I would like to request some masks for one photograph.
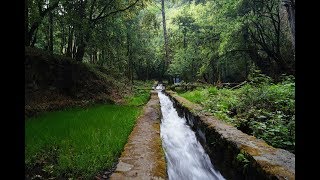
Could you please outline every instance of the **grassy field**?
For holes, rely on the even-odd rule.
[[[104,105],[99,105],[85,109],[72,109],[64,111],[52,112],[46,113],[26,121],[25,134],[26,149],[25,156],[26,165],[32,168],[32,166],[39,166],[50,175],[55,176],[78,177],[82,177],[86,178],[91,177],[99,171],[111,167],[114,162],[121,152],[133,127],[135,120],[139,113],[140,109],[136,107],[130,106]]]
[[[37,177],[41,179],[58,178],[92,179],[98,173],[104,170],[111,168],[120,155],[137,118],[141,111],[142,107],[149,99],[149,90],[137,90],[136,87],[132,96],[127,98],[127,103],[124,105],[97,105],[86,108],[73,108],[61,111],[43,113],[38,116],[27,119],[25,123],[25,149],[26,179],[30,179]]]

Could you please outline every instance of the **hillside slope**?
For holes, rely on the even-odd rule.
[[[28,117],[32,116],[40,112],[61,109],[73,106],[85,106],[89,104],[106,102],[109,103],[117,103],[121,102],[124,94],[128,93],[127,81],[121,74],[113,72],[105,68],[77,62],[72,59],[63,56],[51,55],[48,53],[38,49],[26,47],[25,50],[25,116]]]

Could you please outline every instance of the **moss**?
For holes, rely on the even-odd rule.
[[[152,149],[154,150],[155,155],[154,159],[155,165],[152,171],[153,176],[160,177],[165,179],[167,178],[167,174],[165,157],[163,149],[161,140],[159,136],[155,137],[153,139]],[[154,130],[160,134],[160,124],[158,123],[154,123],[153,126]]]
[[[271,176],[275,176],[279,178],[277,179],[287,179],[291,180],[295,179],[295,178],[294,174],[293,174],[285,168],[281,166],[277,165],[270,164],[270,162],[261,160],[257,161],[257,162],[264,171]]]
[[[261,154],[259,153],[261,153],[259,149],[255,148],[242,144],[240,146],[240,151],[248,154],[252,156],[257,156]]]

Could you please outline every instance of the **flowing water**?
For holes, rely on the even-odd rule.
[[[187,124],[185,118],[179,117],[177,112],[168,96],[162,92],[158,90],[158,95],[160,100],[162,115],[163,117],[160,128],[160,132],[166,157],[168,174],[170,180],[208,180],[206,179],[215,180],[225,179],[218,171],[214,169],[209,157],[204,150],[202,146],[197,139],[195,134]],[[161,89],[163,88],[158,86],[156,89]]]

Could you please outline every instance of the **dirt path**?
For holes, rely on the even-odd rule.
[[[150,100],[144,108],[141,116],[139,117],[135,126],[129,137],[128,141],[119,159],[119,162],[115,171],[110,178],[111,180],[134,179],[144,180],[148,179],[167,179],[167,173],[164,153],[162,147],[160,136],[160,124],[161,114],[159,100],[158,96],[156,91],[152,91]]]

